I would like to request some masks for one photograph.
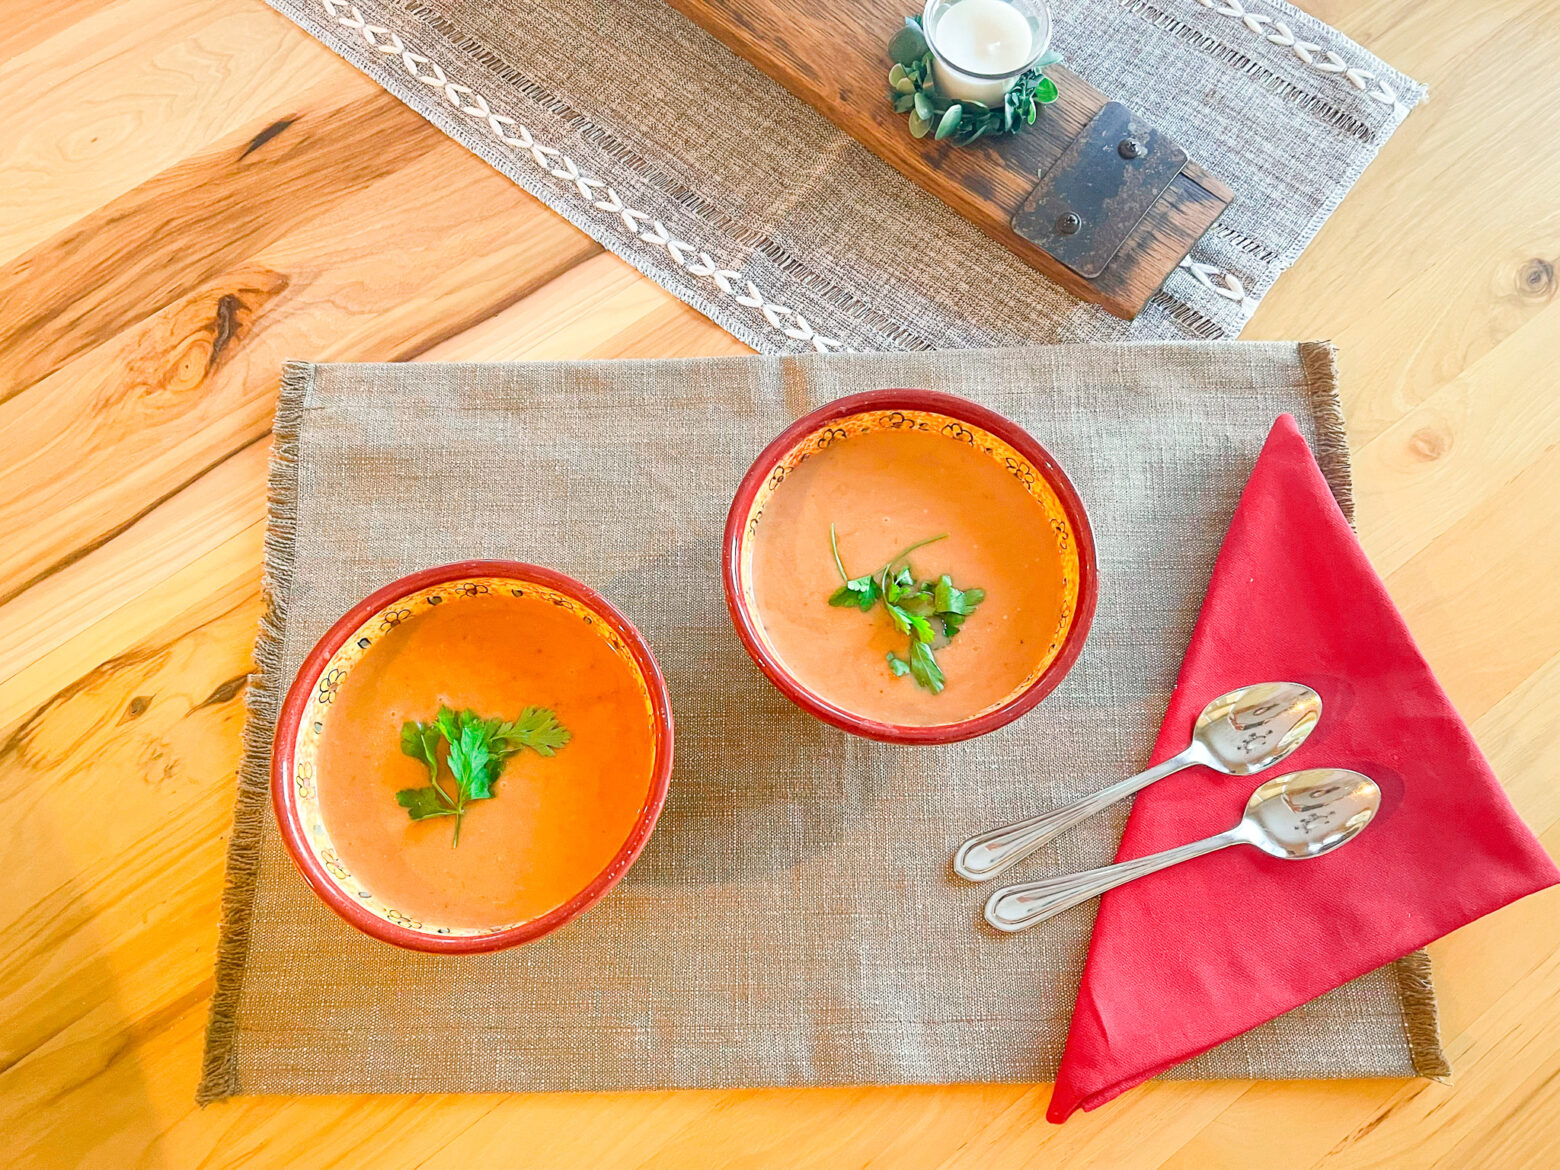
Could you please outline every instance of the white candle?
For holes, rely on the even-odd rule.
[[[979,102],[990,107],[999,106],[1016,78],[989,80],[969,75],[973,73],[989,75],[1017,72],[1033,58],[1033,39],[1028,19],[1012,5],[1001,0],[959,0],[942,12],[930,34],[934,49],[934,76],[939,92],[950,99]]]

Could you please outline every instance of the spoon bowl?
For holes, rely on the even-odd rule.
[[[1250,797],[1239,829],[1244,840],[1272,856],[1292,860],[1322,856],[1348,842],[1369,824],[1380,807],[1381,793],[1377,784],[1363,774],[1342,768],[1316,768],[1274,778],[1259,786]]]
[[[1320,719],[1322,704],[1320,695],[1309,686],[1291,682],[1259,683],[1234,690],[1211,700],[1194,724],[1193,744],[1205,753],[1204,764],[1232,776],[1245,776],[1263,770],[1287,757],[1305,741]]]

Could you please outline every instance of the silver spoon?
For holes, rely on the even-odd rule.
[[[1145,857],[1087,871],[999,889],[986,903],[985,918],[993,926],[1008,933],[1022,930],[1127,882],[1178,863],[1237,844],[1248,844],[1281,859],[1307,859],[1321,856],[1347,843],[1368,825],[1379,808],[1381,793],[1374,781],[1357,772],[1335,767],[1299,771],[1267,781],[1254,791],[1238,824],[1222,834]]]
[[[1055,810],[971,838],[960,847],[953,860],[955,873],[977,883],[995,877],[1068,829],[1118,801],[1186,767],[1200,764],[1232,776],[1252,775],[1286,758],[1305,741],[1321,715],[1322,699],[1312,688],[1298,683],[1278,682],[1257,684],[1233,690],[1209,702],[1196,721],[1192,741],[1183,752],[1143,772]]]

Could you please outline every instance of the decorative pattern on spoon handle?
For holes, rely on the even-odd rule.
[[[1064,806],[1022,821],[978,835],[965,842],[955,855],[953,865],[956,873],[972,882],[983,882],[1004,873],[1019,861],[1064,832],[1122,799],[1202,759],[1194,746],[1152,768]]]
[[[1238,828],[1212,837],[1141,858],[1074,874],[1064,875],[997,890],[986,903],[985,918],[994,928],[1007,932],[1016,932],[1040,922],[1116,887],[1151,873],[1244,841]]]

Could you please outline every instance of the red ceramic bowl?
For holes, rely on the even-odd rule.
[[[284,841],[306,882],[331,909],[362,931],[385,942],[420,951],[453,954],[494,951],[535,940],[583,913],[607,894],[637,858],[654,827],[668,791],[673,752],[673,720],[664,678],[643,638],[624,616],[588,587],[554,570],[513,561],[466,561],[415,572],[374,592],[340,618],[307,656],[282,705],[273,748],[271,778],[273,804]],[[422,922],[383,903],[358,883],[333,850],[320,814],[314,779],[315,751],[336,687],[388,629],[432,605],[452,604],[501,588],[542,596],[574,612],[635,669],[646,699],[654,749],[649,791],[629,835],[608,865],[567,902],[541,917],[494,928],[457,928]]]
[[[971,401],[942,393],[912,389],[887,389],[844,397],[801,418],[766,447],[741,481],[728,515],[723,548],[723,582],[728,609],[745,648],[770,681],[799,706],[828,723],[858,735],[889,742],[912,744],[950,743],[998,730],[1033,708],[1058,685],[1081,653],[1097,600],[1097,575],[1092,537],[1084,508],[1066,475],[1040,444],[1014,422]],[[773,651],[755,614],[750,579],[750,542],[771,493],[797,463],[835,439],[875,429],[904,427],[941,432],[976,447],[1006,466],[1051,514],[1064,564],[1064,620],[1046,657],[1029,677],[1001,701],[960,722],[925,726],[896,725],[865,718],[824,699],[800,683]]]

